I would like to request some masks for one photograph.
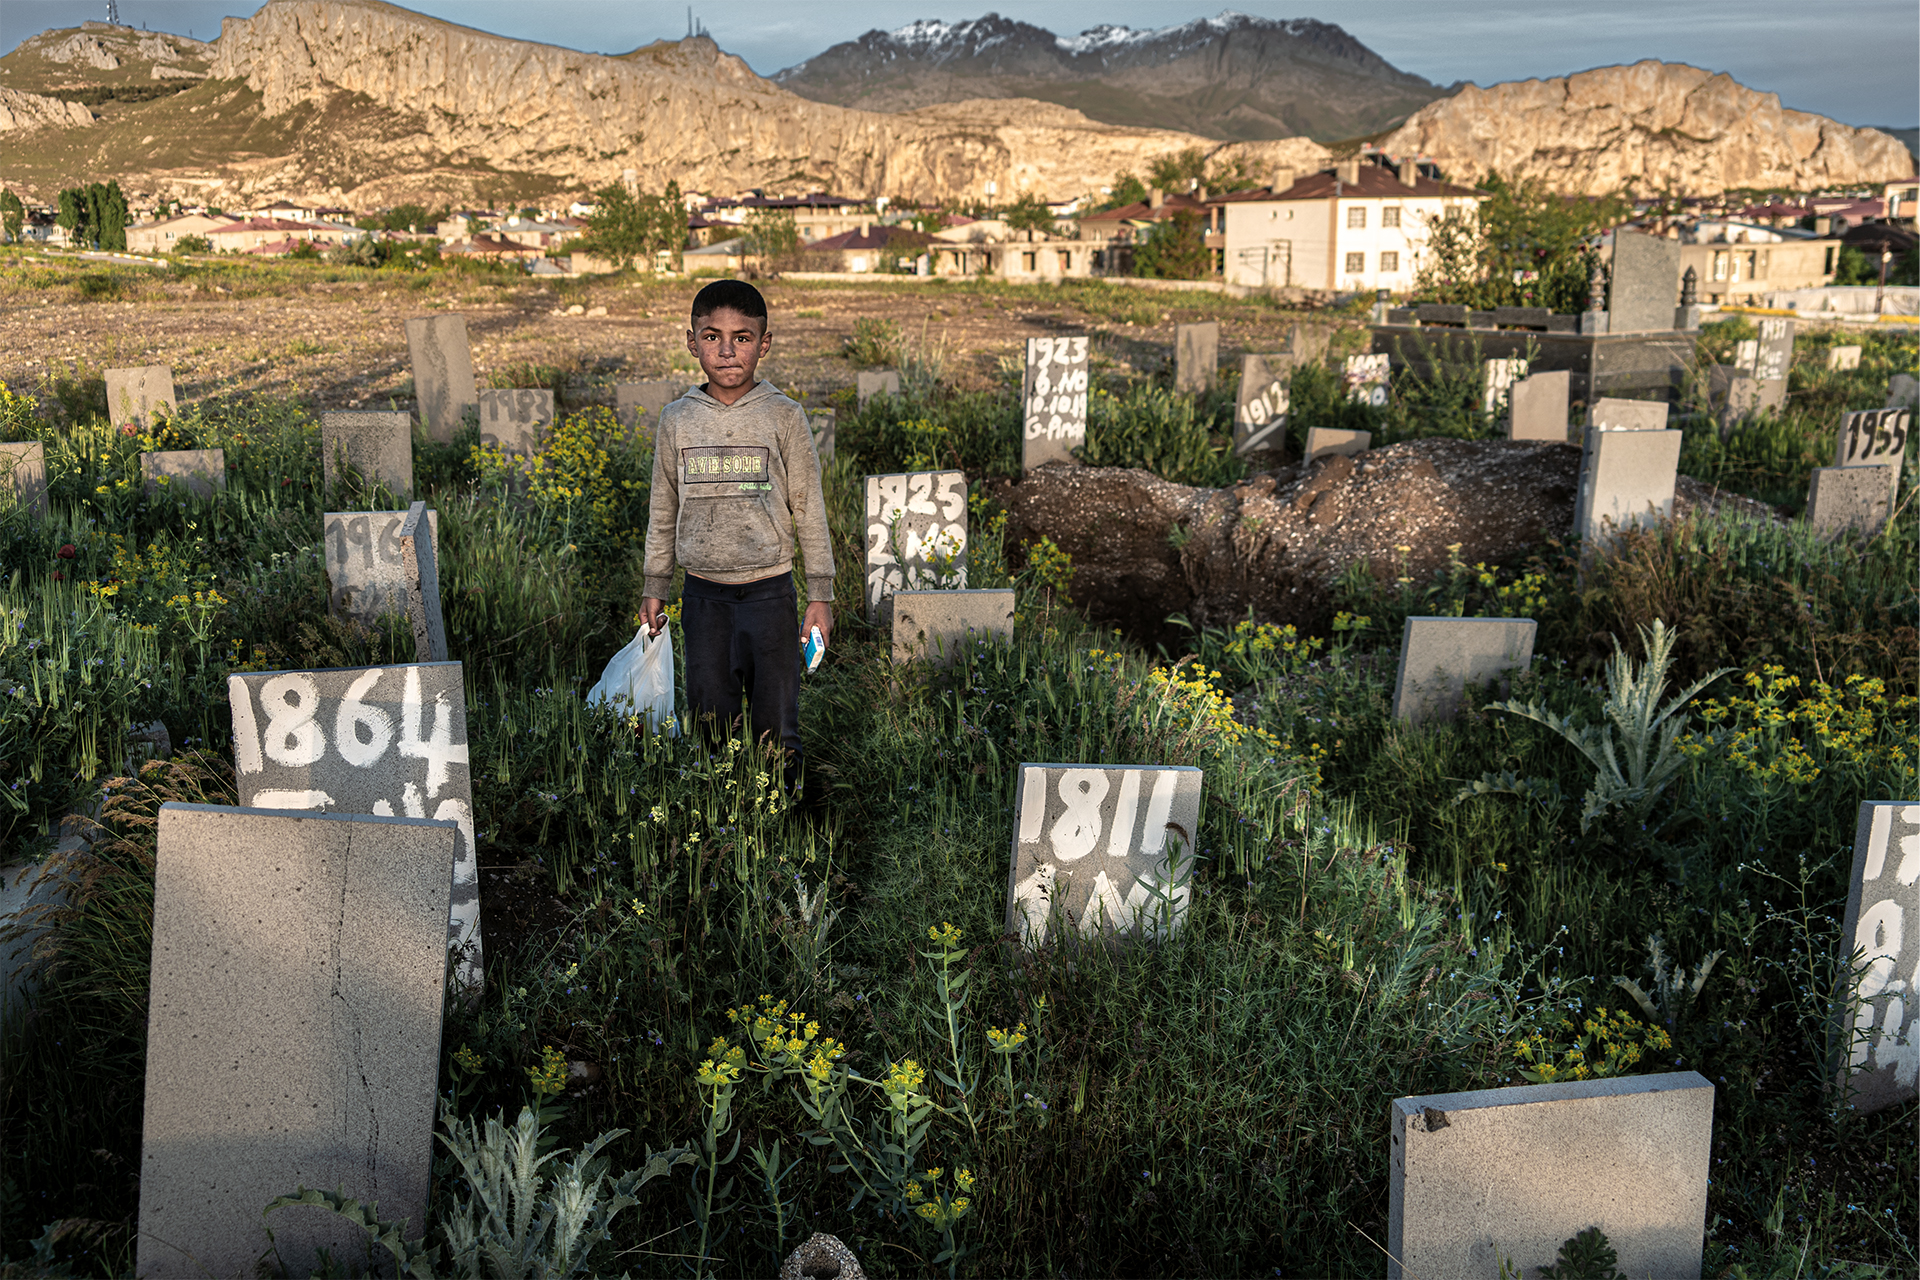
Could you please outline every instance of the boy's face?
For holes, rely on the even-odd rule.
[[[698,319],[687,335],[689,351],[699,363],[707,379],[709,393],[726,403],[753,387],[757,364],[770,348],[771,336],[765,319],[751,318],[732,308],[721,308]]]

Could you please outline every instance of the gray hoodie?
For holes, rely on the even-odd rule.
[[[645,595],[666,600],[676,564],[709,581],[731,583],[758,581],[793,569],[795,538],[805,559],[809,601],[832,602],[834,570],[818,460],[803,408],[763,380],[732,405],[723,405],[697,386],[663,408],[655,435],[655,455],[645,556]]]

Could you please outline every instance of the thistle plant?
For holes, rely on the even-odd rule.
[[[1612,725],[1584,725],[1535,703],[1510,700],[1491,703],[1490,708],[1538,722],[1563,737],[1596,767],[1596,777],[1583,798],[1580,829],[1584,835],[1596,821],[1616,810],[1625,810],[1637,821],[1643,821],[1662,792],[1685,765],[1689,756],[1676,744],[1687,725],[1686,705],[1702,690],[1732,668],[1717,669],[1661,705],[1676,635],[1659,620],[1640,629],[1647,661],[1635,665],[1617,641],[1605,676],[1608,692],[1602,709]],[[1488,774],[1462,790],[1456,799],[1491,793],[1532,794],[1531,780]],[[1617,727],[1620,738],[1617,748],[1614,733]]]
[[[587,1274],[590,1253],[610,1237],[613,1218],[636,1203],[637,1188],[696,1158],[682,1147],[649,1153],[642,1167],[609,1180],[601,1151],[627,1130],[603,1131],[553,1174],[544,1167],[568,1154],[564,1149],[541,1155],[543,1125],[533,1109],[524,1107],[510,1130],[495,1115],[481,1125],[443,1112],[441,1141],[460,1169],[465,1185],[441,1220],[442,1243],[407,1238],[406,1221],[381,1221],[376,1203],[303,1187],[268,1204],[263,1213],[298,1204],[327,1209],[367,1231],[370,1243],[392,1256],[397,1274],[426,1280],[447,1276],[501,1280],[553,1280]]]

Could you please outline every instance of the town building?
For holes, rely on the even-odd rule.
[[[869,222],[835,235],[824,237],[802,247],[809,269],[855,273],[914,273],[917,258],[926,253],[934,237],[905,226],[875,225]]]
[[[1266,188],[1227,194],[1216,198],[1222,212],[1223,276],[1228,283],[1253,287],[1294,287],[1341,292],[1385,290],[1403,294],[1411,290],[1426,249],[1429,224],[1455,211],[1475,211],[1487,195],[1472,188],[1442,181],[1423,172],[1412,159],[1395,166],[1350,158],[1329,169],[1302,177],[1283,168]]]
[[[189,236],[209,237],[212,232],[233,226],[242,220],[222,215],[191,213],[159,221],[134,224],[126,229],[128,251],[136,253],[172,253],[180,239]]]
[[[802,245],[808,245],[854,230],[876,218],[875,208],[852,198],[819,191],[800,196],[769,196],[758,190],[735,197],[711,199],[692,210],[689,229],[706,233],[699,238],[708,244],[739,233],[754,213],[765,211],[784,211],[791,214]]]

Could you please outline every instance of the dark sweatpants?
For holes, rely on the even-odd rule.
[[[791,572],[755,582],[735,585],[717,583],[687,574],[683,591],[682,629],[686,648],[684,659],[688,701],[697,721],[711,714],[722,732],[739,717],[742,694],[748,697],[754,740],[775,740],[789,752],[784,780],[789,790],[798,784],[802,751],[798,719],[798,695],[802,671],[796,593]]]

